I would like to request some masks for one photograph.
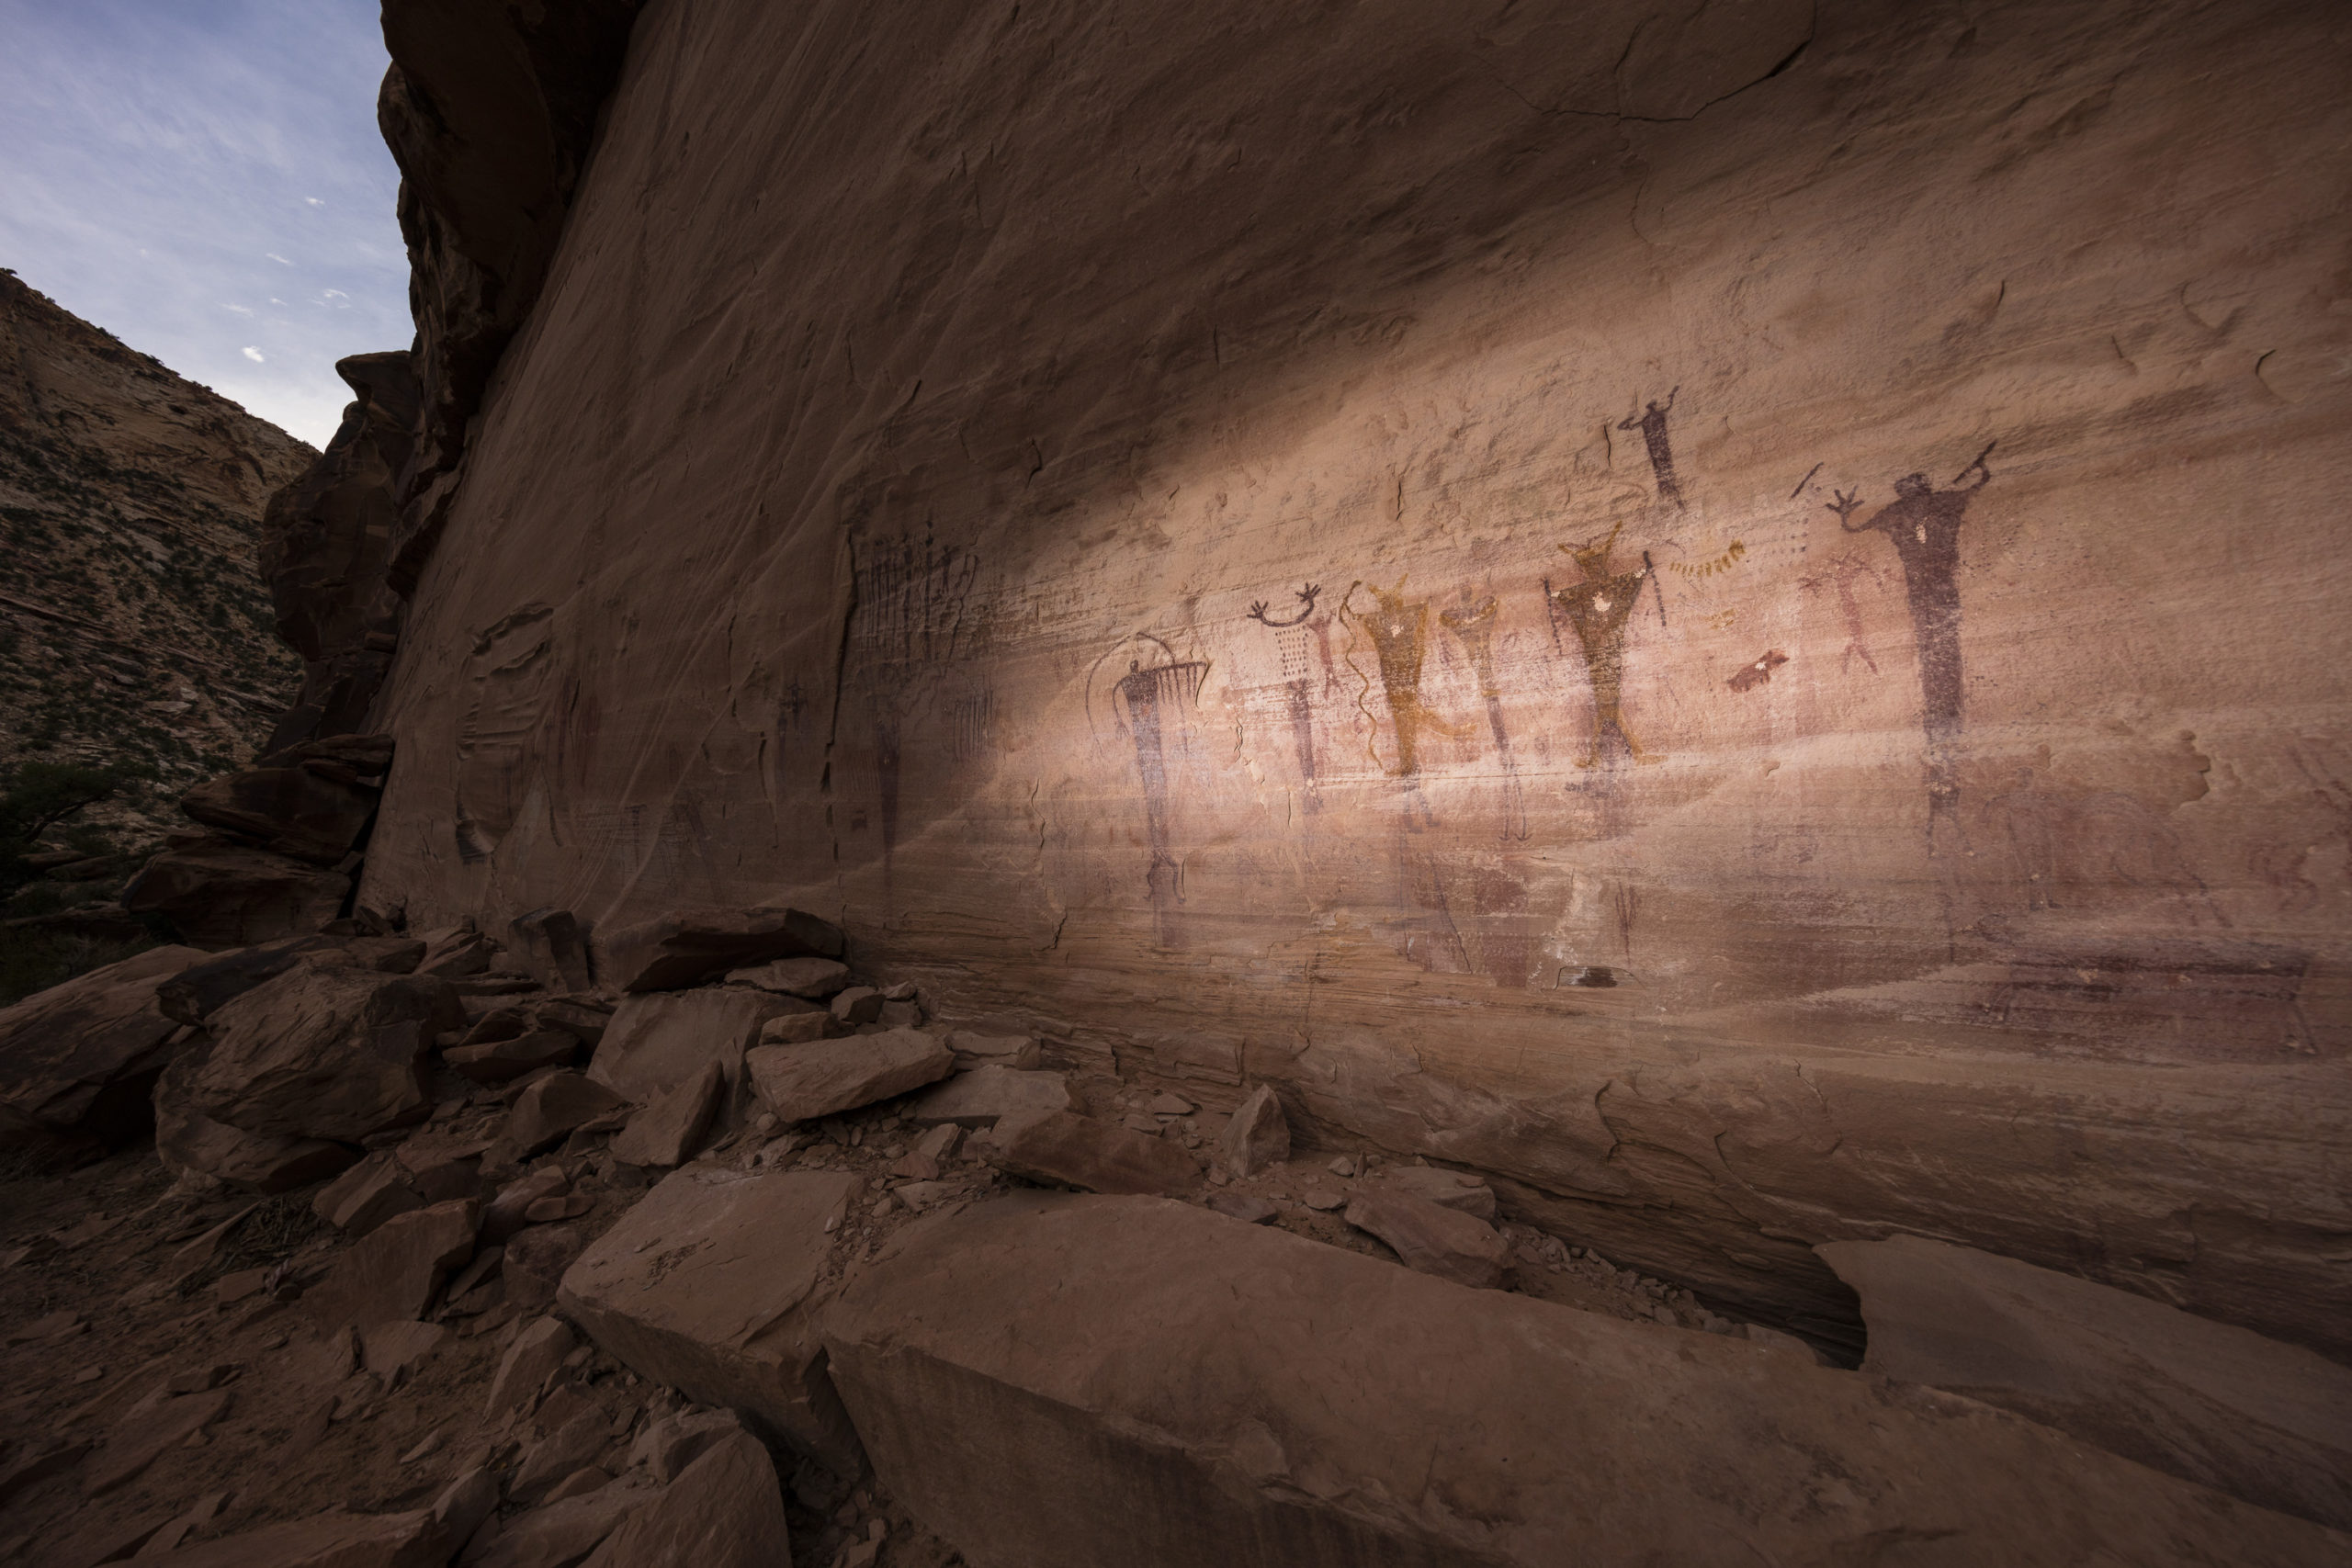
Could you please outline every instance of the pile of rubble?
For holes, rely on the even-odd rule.
[[[1951,1543],[1944,1561],[2327,1561],[2350,1520],[2352,1375],[2310,1354],[2025,1266],[1909,1240],[1840,1244],[1873,1327],[1873,1361],[1909,1359],[1904,1381],[1826,1366],[1810,1347],[1507,1219],[1483,1179],[1366,1148],[1300,1148],[1272,1087],[1221,1107],[1071,1066],[1046,1040],[953,1027],[913,986],[860,983],[839,929],[797,909],[752,909],[591,934],[561,910],[412,935],[363,919],[221,953],[160,948],[0,1012],[0,1109],[21,1147],[102,1158],[75,1174],[19,1180],[0,1274],[12,1438],[0,1461],[0,1561],[81,1568],[138,1555],[247,1568],[458,1562],[484,1568],[803,1563],[829,1568],[1417,1562],[1862,1561],[1886,1540]],[[2087,1376],[2059,1391],[2018,1371],[2064,1324],[2085,1365],[2139,1355],[2137,1424]],[[2235,1393],[2175,1369],[2222,1361]],[[1960,1351],[1946,1310],[1977,1291]]]

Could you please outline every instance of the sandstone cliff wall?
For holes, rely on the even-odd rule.
[[[2309,5],[1634,0],[1589,7],[654,3],[645,8],[538,302],[488,382],[454,498],[410,552],[417,586],[378,719],[401,744],[361,897],[417,922],[558,905],[598,921],[787,897],[842,919],[865,964],[922,980],[950,1014],[1022,1016],[1078,1055],[1115,1054],[1213,1100],[1263,1077],[1311,1128],[1489,1170],[1523,1216],[1759,1314],[1850,1342],[1852,1302],[1809,1245],[1911,1230],[2069,1269],[2343,1355],[2351,761],[2341,643],[2352,303],[2346,206],[2352,39]]]

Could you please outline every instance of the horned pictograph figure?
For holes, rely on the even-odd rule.
[[[1644,438],[1659,499],[1680,509],[1684,505],[1670,445],[1667,421],[1679,391],[1677,385],[1663,406],[1655,400],[1648,402],[1645,411],[1631,415],[1616,426],[1620,431],[1639,431]]]
[[[1636,761],[1647,760],[1624,721],[1622,710],[1623,649],[1627,624],[1654,572],[1645,554],[1641,568],[1623,572],[1611,570],[1611,553],[1622,522],[1597,545],[1580,548],[1559,545],[1577,565],[1583,581],[1556,590],[1544,580],[1547,603],[1574,627],[1581,649],[1595,705],[1591,753],[1578,762],[1578,767],[1593,767],[1602,754],[1612,732]]]
[[[1305,809],[1311,813],[1319,809],[1311,699],[1313,682],[1306,624],[1314,614],[1320,591],[1319,585],[1306,582],[1295,596],[1302,606],[1289,619],[1272,619],[1266,602],[1253,602],[1248,614],[1277,633],[1277,645],[1301,775],[1306,785],[1304,799]]]
[[[1429,611],[1428,601],[1408,602],[1403,597],[1404,577],[1385,592],[1371,583],[1352,582],[1339,607],[1339,615],[1351,626],[1362,628],[1374,645],[1396,739],[1397,761],[1390,775],[1409,779],[1418,776],[1418,741],[1424,729],[1451,738],[1461,736],[1463,729],[1441,718],[1424,704],[1420,693]],[[1352,596],[1360,586],[1370,594],[1374,604],[1369,613],[1353,608]],[[1377,764],[1377,752],[1370,753]]]
[[[1939,824],[1957,822],[1958,789],[1954,746],[1963,723],[1963,682],[1960,638],[1961,605],[1956,578],[1961,527],[1970,501],[1993,477],[1986,461],[1996,442],[1990,444],[1940,491],[1922,472],[1912,473],[1894,482],[1895,500],[1859,524],[1852,517],[1862,505],[1858,492],[1832,491],[1836,499],[1828,505],[1847,533],[1880,532],[1896,549],[1912,618],[1922,696],[1922,723],[1928,747],[1930,849]]]

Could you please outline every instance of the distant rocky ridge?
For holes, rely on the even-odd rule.
[[[167,804],[177,788],[245,761],[260,744],[289,694],[298,663],[275,635],[256,557],[264,502],[318,456],[311,447],[62,309],[11,273],[0,272],[0,770],[31,758],[99,764],[130,761],[153,767],[162,786],[150,802],[117,802],[112,819],[155,829],[176,818]]]

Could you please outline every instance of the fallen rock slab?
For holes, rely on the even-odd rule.
[[[763,1022],[792,1009],[790,1001],[756,990],[707,988],[626,998],[616,1010],[587,1070],[589,1077],[633,1101],[643,1104],[694,1077],[707,1064],[718,1062],[729,1087],[741,1083],[743,1055],[757,1041]]]
[[[404,1167],[392,1150],[380,1150],[368,1155],[319,1191],[312,1200],[312,1211],[318,1217],[356,1237],[366,1236],[393,1216],[426,1206],[425,1197],[409,1183]]]
[[[96,1453],[84,1465],[79,1481],[84,1496],[95,1497],[114,1490],[141,1473],[165,1450],[183,1442],[221,1416],[231,1402],[232,1391],[222,1388],[176,1396],[162,1392],[133,1407],[117,1424]]]
[[[371,1134],[422,1119],[432,1105],[424,1085],[434,1034],[463,1024],[462,1006],[446,983],[435,978],[384,975],[358,968],[305,963],[227,1003],[210,1018],[214,1044],[188,1084],[194,1109],[217,1121],[262,1135],[357,1141]]]
[[[375,810],[379,792],[370,786],[332,779],[300,766],[258,767],[211,778],[192,787],[180,797],[180,809],[194,821],[247,840],[258,848],[322,866],[332,866],[348,853]]]
[[[1035,1070],[1041,1066],[1042,1055],[1038,1040],[1033,1035],[989,1035],[960,1030],[948,1035],[948,1044],[954,1052],[959,1071],[995,1066],[1024,1071]]]
[[[903,1029],[831,1041],[756,1047],[746,1055],[753,1089],[763,1104],[783,1122],[805,1122],[879,1102],[938,1081],[954,1071],[955,1055],[942,1041],[918,1031]]]
[[[441,1053],[444,1062],[464,1077],[481,1084],[503,1084],[543,1066],[569,1065],[581,1047],[581,1041],[572,1031],[551,1029],[519,1034],[511,1038],[451,1048]]]
[[[157,1003],[166,1015],[186,1024],[201,1025],[216,1009],[257,986],[291,969],[303,954],[334,945],[335,939],[312,934],[226,953],[190,966],[158,987]]]
[[[724,1073],[718,1062],[710,1062],[693,1077],[671,1089],[632,1117],[609,1145],[614,1158],[639,1167],[667,1168],[680,1165],[699,1146],[721,1102],[725,1088]]]
[[[507,1242],[501,1266],[506,1301],[521,1311],[537,1311],[555,1302],[562,1279],[586,1246],[586,1236],[573,1224],[549,1224],[526,1229]]]
[[[1287,1121],[1271,1087],[1261,1083],[1242,1102],[1219,1135],[1217,1156],[1224,1169],[1236,1178],[1246,1179],[1288,1159],[1291,1144]]]
[[[1919,1237],[1898,1236],[1881,1241],[1826,1243],[1815,1248],[1859,1294],[1869,1336],[1863,1371],[1934,1386],[1998,1405],[2161,1471],[2280,1511],[2352,1530],[2352,1371],[2312,1352],[2107,1286],[1993,1254]]]
[[[484,1416],[493,1418],[527,1404],[578,1343],[571,1326],[559,1317],[542,1316],[525,1325],[509,1347],[492,1379]]]
[[[683,1563],[701,1568],[789,1568],[791,1554],[778,1478],[765,1449],[748,1433],[721,1436],[654,1499],[638,1508],[586,1559],[589,1568],[673,1568]]]
[[[517,917],[509,923],[512,951],[543,984],[569,991],[585,991],[594,984],[588,934],[571,911],[544,907]]]
[[[159,988],[206,958],[194,947],[165,945],[53,986],[0,1011],[0,1134],[114,1146],[143,1132],[149,1123],[152,1090],[183,1026],[159,1006]]]
[[[543,1506],[503,1522],[485,1525],[459,1560],[465,1568],[571,1568],[607,1538],[628,1515],[658,1495],[658,1490],[646,1476],[627,1476],[589,1493]]]
[[[797,956],[840,959],[845,942],[838,925],[797,909],[764,908],[711,914],[674,912],[595,937],[596,968],[606,981],[631,994],[684,988],[718,977],[728,971]]]
[[[265,851],[220,841],[165,851],[153,858],[124,890],[122,905],[131,914],[161,914],[169,919],[189,944],[214,952],[311,935],[336,918],[352,886],[348,875]]]
[[[1366,1190],[1356,1193],[1346,1205],[1345,1219],[1349,1224],[1385,1242],[1408,1268],[1473,1288],[1497,1288],[1501,1282],[1510,1249],[1508,1242],[1493,1227],[1471,1214],[1396,1190]]]
[[[1491,1223],[1497,1213],[1497,1197],[1492,1188],[1478,1177],[1441,1168],[1405,1166],[1389,1168],[1379,1178],[1382,1186]]]
[[[274,1526],[180,1548],[167,1558],[173,1568],[443,1568],[454,1548],[433,1508],[388,1515],[334,1514]]]
[[[372,1324],[421,1318],[448,1275],[472,1257],[480,1214],[473,1200],[459,1200],[391,1216],[344,1253],[321,1282],[303,1297],[303,1306],[322,1328],[331,1330],[347,1324],[363,1329]],[[512,1272],[513,1249],[510,1246],[505,1266]]]
[[[501,1145],[513,1157],[526,1158],[547,1148],[582,1125],[622,1110],[630,1103],[628,1097],[580,1073],[557,1071],[529,1084],[517,1095],[501,1133]]]
[[[175,1177],[200,1174],[262,1195],[284,1192],[345,1171],[358,1157],[357,1152],[343,1143],[323,1139],[260,1135],[217,1122],[195,1109],[191,1082],[209,1049],[198,1045],[176,1055],[155,1083],[153,1110],[158,1158]]]
[[[992,1162],[1010,1174],[1096,1192],[1164,1195],[1191,1191],[1202,1183],[1202,1171],[1189,1154],[1164,1139],[1059,1110],[1028,1122],[996,1149]]]
[[[590,1247],[563,1276],[558,1308],[607,1352],[640,1375],[705,1404],[734,1407],[844,1477],[858,1473],[857,1441],[825,1379],[821,1348],[812,1319],[833,1235],[864,1186],[852,1173],[796,1171],[756,1175],[691,1166],[665,1179]]]
[[[968,1130],[989,1128],[1007,1118],[1035,1118],[1052,1111],[1083,1110],[1081,1102],[1060,1072],[1027,1071],[1001,1066],[985,1066],[954,1076],[913,1100],[904,1113],[910,1121],[924,1126],[951,1122]]]
[[[1621,1321],[1500,1292],[1473,1291],[1353,1253],[1165,1200],[1023,1193],[910,1224],[842,1291],[825,1318],[831,1372],[885,1488],[973,1562],[1039,1568],[1191,1568],[1204,1562],[1438,1564],[1935,1562],[2054,1568],[2090,1562],[2313,1564],[2340,1560],[2352,1538],[2173,1479],[1979,1403],[1864,1375],[1804,1366],[1744,1341]]]
[[[725,977],[729,985],[746,985],[768,991],[815,1001],[826,999],[849,985],[850,970],[835,959],[806,956],[775,960],[766,964],[730,971]]]

